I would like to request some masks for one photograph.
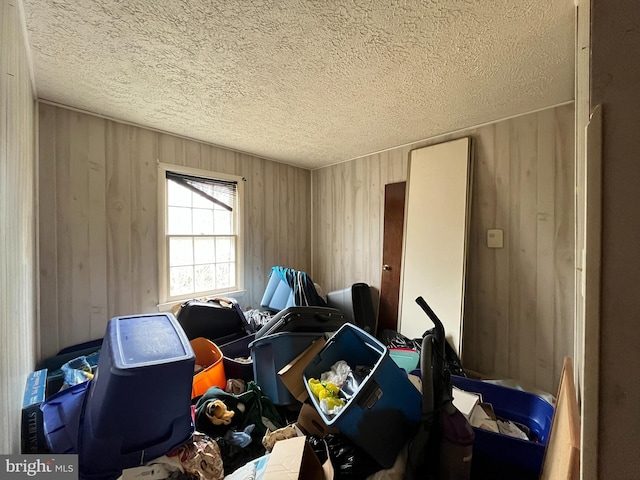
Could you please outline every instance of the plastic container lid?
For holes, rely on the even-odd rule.
[[[111,343],[115,346],[116,354],[115,363],[118,368],[129,368],[143,366],[152,363],[169,363],[184,357],[190,356],[191,352],[187,352],[180,336],[176,334],[176,326],[167,315],[142,315],[134,317],[120,317],[116,318],[110,333],[116,337],[116,341]]]
[[[399,367],[403,368],[406,372],[410,372],[416,369],[418,365],[420,357],[420,354],[414,350],[410,349],[398,348],[389,348],[389,355]]]

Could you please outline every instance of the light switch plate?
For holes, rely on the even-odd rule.
[[[487,246],[490,248],[503,248],[503,230],[499,229],[488,229],[487,232]]]

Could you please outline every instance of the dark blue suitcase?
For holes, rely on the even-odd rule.
[[[255,335],[256,340],[272,334],[284,332],[313,333],[318,333],[333,332],[337,330],[347,321],[344,314],[339,310],[335,308],[315,306],[292,306],[280,311],[271,318]]]

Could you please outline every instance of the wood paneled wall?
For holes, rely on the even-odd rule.
[[[36,324],[35,275],[36,264],[35,243],[35,164],[34,101],[20,16],[16,2],[11,0],[1,0],[0,5],[0,282],[0,389],[2,397],[0,404],[0,453],[20,453],[20,413],[27,374],[34,368],[37,332]]]
[[[313,262],[312,277],[328,291],[362,281],[379,288],[381,275],[384,184],[406,180],[409,151],[413,149],[466,136],[473,137],[474,171],[463,342],[463,361],[466,368],[502,378],[513,378],[527,386],[536,387],[555,394],[562,369],[563,357],[573,355],[574,302],[574,130],[573,103],[368,156],[312,171],[313,210],[312,237]],[[489,249],[486,245],[486,231],[492,228],[504,229],[504,249]],[[425,315],[425,330],[432,327]]]
[[[282,264],[306,271],[328,292],[361,280],[375,287],[380,286],[384,184],[406,180],[409,150],[467,135],[472,136],[475,161],[467,286],[463,361],[467,368],[487,374],[518,379],[522,383],[555,393],[564,357],[573,352],[573,258],[574,254],[573,155],[573,105],[562,106],[365,157],[311,172],[166,134],[46,104],[40,104],[40,256],[42,357],[54,354],[59,348],[102,336],[107,320],[115,315],[157,311],[157,238],[156,161],[240,175],[247,178],[245,264],[246,295],[239,298],[243,307],[258,306],[271,265]],[[505,248],[498,250],[486,248],[486,229],[499,227],[505,231]]]
[[[158,297],[157,236],[157,161],[246,177],[245,200],[245,259],[244,270],[246,294],[236,297],[243,308],[258,307],[272,266],[283,265],[306,271],[310,269],[310,171],[162,133],[47,104],[39,103],[40,169],[40,264],[42,357],[50,356],[63,347],[103,336],[107,321],[114,316],[157,311]]]

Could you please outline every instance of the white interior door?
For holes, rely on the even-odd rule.
[[[421,295],[444,324],[446,336],[452,347],[461,355],[462,349],[462,327],[467,243],[472,171],[469,136],[458,140],[413,150],[409,162],[408,185],[405,218],[404,252],[399,321],[399,332],[410,338],[417,338],[434,325],[414,300]]]

